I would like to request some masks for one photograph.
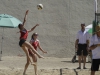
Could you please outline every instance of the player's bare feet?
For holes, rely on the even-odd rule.
[[[37,56],[40,58],[45,58],[42,56]]]

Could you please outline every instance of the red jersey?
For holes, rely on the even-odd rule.
[[[28,35],[28,31],[25,29],[22,31],[20,31],[20,39],[25,39],[26,40]]]
[[[39,43],[39,40],[38,39],[34,40],[33,39],[29,42],[31,42],[33,47],[34,47],[34,48],[36,51]]]

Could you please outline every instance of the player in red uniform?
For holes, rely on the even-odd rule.
[[[44,53],[48,53],[41,48],[39,40],[37,39],[38,35],[37,33],[33,33],[32,37],[31,38],[30,42],[37,52],[37,48],[38,48]],[[31,52],[30,49],[28,49],[30,57],[32,57],[34,63],[35,63],[34,67],[35,73],[35,75],[39,75],[37,73],[37,57],[35,53],[34,52],[34,56]],[[29,65],[29,61],[28,60],[24,69],[24,73],[22,74],[25,74],[26,70],[27,69]]]
[[[26,54],[27,58],[28,59],[26,60],[31,62],[31,64],[35,65],[31,60],[29,54],[28,49],[30,49],[30,51],[33,55],[35,53],[39,58],[43,58],[44,57],[40,55],[29,42],[26,41],[27,37],[29,32],[33,31],[38,25],[39,27],[39,24],[37,24],[30,30],[26,30],[24,27],[26,20],[28,12],[28,9],[25,14],[25,15],[24,19],[23,24],[19,24],[18,27],[20,31],[20,39],[19,44],[22,49],[23,49]]]

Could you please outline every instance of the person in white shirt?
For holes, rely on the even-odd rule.
[[[97,25],[96,27],[96,31],[94,35],[91,37],[90,42],[90,49],[92,52],[92,59],[91,70],[91,74],[89,75],[95,75],[95,71],[98,71],[100,63],[100,25]]]
[[[85,24],[81,24],[81,30],[77,33],[77,37],[75,43],[75,47],[77,51],[78,58],[79,66],[77,69],[81,69],[81,61],[83,58],[83,69],[86,69],[85,65],[86,63],[86,58],[88,54],[89,40],[89,34],[85,29]]]

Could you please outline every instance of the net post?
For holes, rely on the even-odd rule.
[[[93,36],[95,32],[95,28],[97,24],[97,11],[98,13],[97,8],[97,0],[94,0],[95,6],[95,19],[92,24],[93,26],[92,25],[93,29],[92,34]]]

